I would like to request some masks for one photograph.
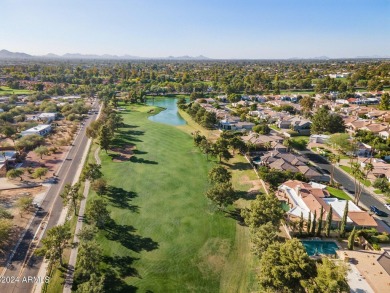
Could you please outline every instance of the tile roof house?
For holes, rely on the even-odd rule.
[[[291,153],[284,153],[276,151],[270,151],[263,155],[260,159],[259,165],[267,166],[268,168],[273,169],[284,171],[290,171],[296,173],[301,173],[310,180],[320,182],[329,182],[329,177],[320,173],[314,168],[307,165],[308,160],[301,156],[297,156]]]
[[[332,216],[333,225],[336,226],[341,221],[346,205],[347,201],[331,197],[329,193],[326,189],[326,186],[314,183],[306,183],[295,180],[289,180],[278,187],[278,196],[284,198],[290,207],[290,209],[287,213],[290,219],[299,218],[302,214],[304,219],[308,220],[309,214],[313,216],[315,211],[318,218],[319,218],[322,206],[324,212],[322,219],[325,221],[331,206],[333,211]],[[368,213],[362,210],[351,201],[349,201],[348,204],[347,225],[351,226],[366,227],[376,227],[377,224],[374,218]]]

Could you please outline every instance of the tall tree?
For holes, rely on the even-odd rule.
[[[102,293],[106,292],[104,288],[105,279],[105,275],[99,276],[95,273],[92,273],[89,280],[88,281],[83,283],[78,286],[76,293]]]
[[[244,141],[239,138],[240,137],[235,136],[234,137],[230,139],[228,143],[232,147],[233,151],[233,155],[235,154],[235,150],[241,151],[241,150],[245,149],[245,145]]]
[[[86,214],[88,219],[89,220],[93,222],[99,228],[103,228],[108,222],[110,218],[110,214],[107,208],[107,204],[102,198],[98,198],[92,200],[87,208]]]
[[[233,202],[235,198],[235,192],[230,182],[224,182],[222,183],[217,183],[212,186],[207,190],[206,195],[209,199],[215,202],[219,207],[226,206],[229,204],[233,203]]]
[[[268,246],[276,241],[278,237],[279,228],[274,226],[271,222],[267,222],[267,223],[262,225],[257,228],[255,228],[251,229],[251,233],[252,250],[255,255],[261,256],[263,252],[267,250]]]
[[[77,215],[77,208],[78,202],[84,197],[80,192],[79,194],[80,185],[81,184],[77,183],[72,186],[68,183],[66,184],[65,184],[63,192],[60,195],[63,200],[64,205],[67,205],[69,202],[72,203],[74,211],[74,215]]]
[[[242,210],[241,214],[245,222],[249,227],[254,228],[259,227],[267,223],[267,222],[271,222],[274,226],[279,227],[282,218],[284,213],[279,201],[274,194],[260,194],[251,202],[250,207]]]
[[[318,224],[317,233],[316,235],[319,237],[321,237],[322,231],[323,219],[324,209],[323,211],[323,206],[321,206],[320,215],[318,220]]]
[[[387,92],[382,94],[379,106],[380,111],[381,110],[390,110],[390,96]]]
[[[310,112],[312,109],[315,101],[314,98],[307,96],[303,98],[299,101],[299,103],[304,111],[305,112]]]
[[[102,259],[102,250],[96,241],[84,241],[80,243],[77,259],[77,268],[78,274],[80,274],[84,277],[89,277],[95,271],[91,271],[91,268],[97,268]]]
[[[348,241],[348,248],[349,250],[353,250],[354,248],[354,242],[356,234],[355,226],[349,236]]]
[[[99,130],[98,139],[98,143],[102,149],[104,149],[107,154],[107,152],[111,144],[113,137],[113,133],[108,125],[104,124]]]
[[[328,107],[321,107],[314,115],[312,119],[311,132],[316,134],[344,132],[345,128],[345,125],[343,120],[341,116],[335,113],[330,112]]]
[[[262,255],[260,262],[260,268],[258,278],[262,290],[272,290],[272,292],[305,292],[304,288],[301,284],[302,281],[312,279],[316,274],[316,269],[314,261],[310,259],[303,246],[299,240],[294,238],[283,243],[276,242],[268,246],[268,248]]]
[[[327,215],[326,221],[325,234],[326,237],[330,237],[330,233],[332,225],[332,216],[333,212],[332,205],[329,206],[329,211]]]
[[[309,212],[307,224],[306,230],[307,228],[307,234],[310,235],[311,231],[311,224],[312,226],[311,219],[311,212]]]
[[[233,157],[232,156],[229,151],[228,146],[229,145],[227,140],[223,139],[218,139],[214,145],[213,146],[213,150],[215,155],[219,157],[219,161],[221,164],[222,160],[223,159],[228,160]]]
[[[315,234],[316,229],[317,217],[316,211],[315,209],[313,216],[313,220],[312,220],[310,233],[313,237]]]
[[[101,166],[100,164],[92,163],[88,163],[84,168],[82,174],[82,179],[85,180],[89,180],[93,182],[94,181],[102,177],[103,175],[101,171]]]
[[[351,292],[347,280],[347,275],[348,269],[346,265],[339,262],[337,263],[325,257],[321,259],[322,263],[318,263],[316,268],[317,273],[315,277],[309,280],[303,280],[302,284],[305,289],[307,293],[332,293]]]
[[[230,172],[224,167],[220,165],[217,165],[210,170],[208,174],[209,181],[212,183],[225,183],[230,181],[232,177]]]
[[[301,210],[301,214],[298,229],[299,227],[299,236],[302,236],[303,234],[304,220],[303,216],[303,212]]]
[[[339,236],[341,237],[345,237],[346,229],[347,220],[348,212],[348,205],[349,201],[347,199],[343,214],[342,220],[340,226],[340,231]]]
[[[46,236],[42,241],[43,246],[37,250],[36,254],[40,255],[45,256],[45,258],[49,260],[50,263],[55,263],[53,262],[59,261],[61,266],[63,266],[63,261],[62,257],[64,249],[67,247],[69,240],[71,236],[70,229],[68,225],[61,225],[59,226],[54,226],[53,228],[49,229]]]

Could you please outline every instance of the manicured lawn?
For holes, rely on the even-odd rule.
[[[238,225],[236,221],[218,210],[205,198],[204,193],[208,189],[207,172],[215,163],[206,159],[193,144],[192,137],[177,127],[156,123],[147,119],[147,112],[153,107],[133,105],[127,107],[131,111],[122,113],[126,127],[120,129],[115,141],[117,145],[137,145],[131,161],[113,162],[108,154],[101,150],[102,169],[111,191],[105,197],[108,202],[114,224],[105,231],[100,231],[96,237],[106,256],[106,265],[117,271],[122,282],[112,282],[111,292],[250,292],[250,269],[249,238],[247,229],[236,230]],[[98,196],[91,192],[88,202]]]
[[[347,200],[351,200],[350,196],[342,190],[327,186],[329,187],[326,188],[332,196],[337,198]]]
[[[273,124],[269,124],[268,126],[272,129],[276,131],[281,131],[281,129],[275,125]]]
[[[4,86],[0,86],[0,96],[9,95],[14,95],[12,94],[19,95],[25,95],[34,93],[34,92],[29,90],[23,89],[12,89],[8,87]]]
[[[351,167],[347,166],[341,166],[339,167],[348,173],[352,175],[352,171]],[[368,180],[362,180],[361,182],[367,187],[371,186],[371,182]]]
[[[290,138],[290,139],[292,143],[292,147],[299,150],[304,150],[307,146],[309,139],[309,137],[307,136],[297,136]]]

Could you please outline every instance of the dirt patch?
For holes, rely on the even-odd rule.
[[[228,239],[212,238],[206,242],[200,250],[198,256],[196,260],[196,265],[204,277],[208,278],[220,275],[220,274],[224,268],[228,256],[230,251],[230,242]]]
[[[120,162],[127,161],[134,155],[134,151],[136,148],[136,146],[134,145],[128,145],[121,148],[117,147],[116,148],[112,148],[111,151],[115,152],[115,154],[110,154],[111,157],[113,162]]]
[[[247,191],[250,192],[259,192],[261,190],[262,186],[260,179],[254,180],[250,180],[248,176],[246,175],[242,176],[241,176],[239,180],[239,183],[243,185],[246,184],[250,184],[253,186]]]
[[[25,229],[34,212],[33,207],[30,212],[24,213],[21,215],[18,210],[15,206],[15,202],[21,197],[26,195],[30,195],[34,197],[39,194],[41,194],[46,191],[46,187],[40,186],[39,187],[29,188],[25,188],[5,190],[0,190],[0,207],[4,208],[13,215],[12,221],[13,227],[10,241],[8,246],[4,247],[5,253],[0,253],[0,270],[2,269],[5,263],[10,251],[16,243],[21,235],[21,234]]]

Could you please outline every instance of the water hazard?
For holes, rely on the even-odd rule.
[[[175,98],[163,98],[157,97],[159,98],[148,98],[146,104],[161,107],[166,109],[156,115],[150,116],[148,119],[152,121],[166,124],[175,125],[182,125],[186,124],[186,121],[182,118],[178,112],[177,104],[177,99]]]

